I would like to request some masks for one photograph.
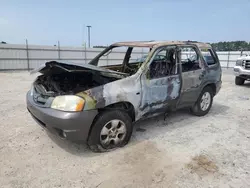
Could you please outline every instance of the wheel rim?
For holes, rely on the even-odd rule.
[[[206,111],[209,107],[211,102],[211,96],[209,92],[205,92],[202,96],[201,100],[200,105],[202,111]]]
[[[105,147],[113,147],[119,145],[123,141],[125,137],[127,132],[125,124],[123,121],[115,119],[116,120],[112,120],[105,124],[102,129],[100,135],[100,140],[101,144]]]

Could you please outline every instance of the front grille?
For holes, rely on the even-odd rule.
[[[250,60],[246,60],[245,63],[245,69],[250,69]]]
[[[48,96],[44,96],[41,91],[42,90],[38,89],[37,85],[34,85],[33,88],[33,98],[34,102],[35,102],[40,105],[45,105],[47,100],[48,100],[49,97]]]

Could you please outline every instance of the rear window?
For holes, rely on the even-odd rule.
[[[216,60],[216,59],[211,49],[201,49],[201,52],[205,61],[207,64],[208,65],[213,65],[217,63]]]

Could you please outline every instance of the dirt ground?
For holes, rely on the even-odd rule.
[[[107,153],[99,154],[93,153],[84,145],[61,140],[43,130],[34,121],[26,110],[25,96],[34,77],[27,72],[18,72],[0,73],[0,187],[22,188],[29,187],[33,188],[54,187],[96,187],[100,188],[125,187],[186,187],[199,187],[203,188],[210,187],[224,187],[229,188],[250,187],[250,100],[250,83],[243,86],[234,86],[234,75],[228,70],[223,72],[223,85],[219,94],[215,97],[213,106],[209,114],[204,117],[197,117],[190,115],[188,111],[183,110],[171,115],[164,121],[162,116],[136,123],[131,142],[126,147]]]

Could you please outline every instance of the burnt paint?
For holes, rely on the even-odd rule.
[[[177,105],[179,105],[179,101],[184,88],[185,88],[185,83],[183,83],[183,74],[179,71],[178,72],[179,74],[150,80],[147,73],[147,64],[152,56],[156,49],[154,48],[150,53],[148,58],[142,65],[138,71],[134,75],[94,88],[90,89],[84,92],[91,97],[90,102],[94,102],[96,108],[103,108],[106,106],[120,102],[127,102],[131,103],[134,107],[135,111],[135,119],[136,121],[144,117],[152,116],[156,114],[164,113],[169,109],[176,108]],[[187,82],[192,84],[191,88],[192,87],[198,87],[199,84],[201,84],[201,80],[197,79],[197,75],[189,75],[187,78]],[[218,79],[218,68],[208,70],[204,63],[201,69],[210,72],[206,76],[212,77]],[[196,76],[196,80],[192,79],[192,76]],[[181,71],[181,66],[179,63],[179,69]],[[204,79],[208,79],[205,76]]]
[[[150,113],[155,114],[153,113],[163,112],[165,111],[176,103],[178,99],[180,92],[180,79],[179,75],[175,75],[171,76],[166,77],[149,80],[145,79],[146,77],[147,76],[142,76],[141,80],[142,84],[142,97],[140,106],[141,116],[148,116]]]
[[[95,87],[79,93],[76,95],[83,97],[85,100],[85,105],[84,110],[89,110],[101,108],[105,106],[105,99],[103,97],[103,91],[104,85],[96,87]]]

